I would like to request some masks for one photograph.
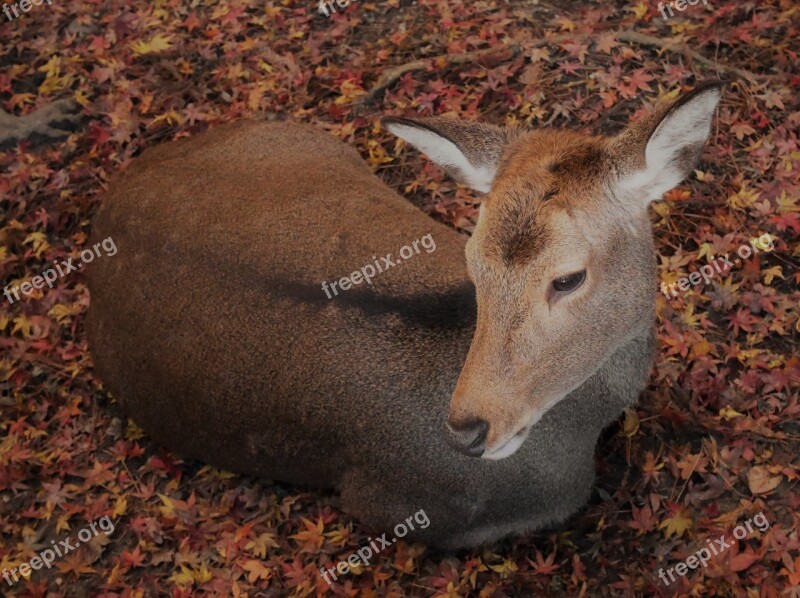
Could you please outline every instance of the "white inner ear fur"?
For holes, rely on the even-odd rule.
[[[679,184],[688,174],[685,162],[679,155],[682,151],[692,151],[688,148],[704,144],[708,137],[715,109],[721,94],[718,89],[712,87],[678,108],[668,113],[652,134],[645,149],[645,169],[624,177],[618,182],[616,192],[625,197],[635,196],[643,201],[645,206],[650,202],[660,198],[667,191]]]
[[[471,163],[458,147],[450,141],[429,130],[413,126],[392,123],[387,128],[395,135],[401,138],[429,156],[432,161],[443,167],[457,170],[463,182],[473,189],[485,193],[489,193],[498,166],[489,164],[477,166]]]

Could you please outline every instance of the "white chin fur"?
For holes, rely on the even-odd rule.
[[[485,452],[482,456],[483,459],[498,460],[503,459],[508,457],[515,453],[528,437],[531,427],[530,425],[525,428],[523,433],[519,433],[512,437],[504,444],[492,452]]]
[[[535,414],[522,431],[511,437],[506,443],[494,450],[484,453],[481,458],[493,460],[498,460],[506,458],[514,454],[526,440],[533,426],[538,423],[549,408],[559,401],[556,401],[546,408],[541,410]]]

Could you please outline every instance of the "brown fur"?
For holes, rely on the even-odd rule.
[[[119,254],[92,263],[88,271],[92,302],[87,326],[97,373],[125,410],[156,440],[181,454],[232,470],[291,482],[338,488],[344,509],[384,532],[421,508],[429,515],[430,527],[413,531],[409,538],[451,548],[479,544],[563,520],[586,501],[594,474],[594,446],[600,430],[636,399],[647,380],[653,344],[654,251],[646,213],[621,223],[617,207],[599,200],[567,171],[592,169],[597,142],[562,133],[529,134],[461,123],[445,129],[476,162],[503,161],[502,171],[470,241],[421,213],[376,179],[354,150],[315,128],[295,124],[239,122],[147,151],[115,178],[94,223],[94,241],[113,236]],[[492,420],[492,444],[508,433],[545,393],[565,385],[575,387],[542,418],[516,453],[500,462],[466,457],[448,446],[444,432],[450,402],[450,419],[477,413]],[[546,284],[564,258],[581,254],[591,266],[578,327],[562,316],[556,327],[541,328],[553,309],[532,291]],[[328,300],[320,283],[337,279],[429,233],[436,241],[436,252],[418,256],[375,277],[371,286],[354,287]],[[619,158],[617,140],[605,144],[612,170],[636,160]]]
[[[647,165],[644,152],[660,125],[697,97],[701,105],[715,87],[702,86],[675,102],[662,104],[614,138],[592,137],[566,131],[523,131],[515,129],[488,137],[482,125],[460,124],[457,134],[445,118],[420,119],[420,126],[429,132],[446,131],[441,137],[458,146],[467,158],[482,151],[486,157],[481,163],[483,170],[494,161],[497,170],[466,253],[469,270],[477,289],[479,310],[475,337],[451,401],[449,421],[452,430],[469,445],[472,435],[458,433],[484,422],[488,431],[484,452],[489,455],[515,437],[519,438],[549,409],[566,396],[602,364],[602,356],[614,353],[634,335],[641,335],[653,316],[653,302],[648,290],[655,286],[650,225],[645,201],[631,195],[624,181],[642,171],[653,172],[653,184],[687,174],[699,155],[703,143],[675,141],[674,154],[657,154],[665,162]],[[555,292],[551,281],[585,270],[586,282],[571,294]],[[402,128],[396,131],[451,162],[453,152],[439,152],[435,142]],[[670,130],[701,129],[709,111],[695,108],[697,123],[672,121],[664,126]],[[648,194],[645,178],[636,193]],[[491,140],[500,146],[485,150]]]
[[[491,423],[487,446],[498,445],[519,431],[519,423],[530,411],[548,408],[549,398],[567,393],[592,370],[596,355],[613,353],[626,339],[633,322],[641,333],[652,319],[652,298],[648,290],[655,286],[649,221],[644,211],[634,220],[623,222],[612,216],[604,191],[611,161],[604,139],[588,137],[567,131],[533,131],[516,137],[503,153],[494,188],[482,207],[481,221],[470,243],[476,249],[467,258],[473,263],[481,313],[487,314],[486,320],[479,317],[478,330],[451,403],[451,420],[456,423],[477,418]],[[590,304],[576,307],[556,319],[545,288],[554,277],[571,272],[561,266],[565,255],[583,245],[587,259],[593,263],[584,291]],[[539,341],[535,347],[521,340],[525,336]],[[619,296],[622,300],[613,304],[602,297]],[[521,399],[522,395],[541,398],[531,403]],[[541,328],[541,322],[550,322],[549,330]],[[584,351],[575,352],[575,346],[584,346]],[[637,231],[631,242],[630,229]],[[620,316],[626,321],[614,324]],[[636,287],[626,294],[625,287]]]

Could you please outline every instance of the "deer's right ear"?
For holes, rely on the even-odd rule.
[[[699,86],[673,103],[662,105],[647,117],[631,125],[612,141],[611,152],[622,158],[623,167],[616,185],[617,194],[634,198],[646,206],[649,202],[660,198],[662,194],[679,184],[692,170],[702,151],[708,137],[715,110],[721,95],[720,84],[713,83]]]
[[[389,116],[381,119],[382,125],[395,135],[417,148],[457,180],[480,192],[489,192],[496,174],[500,158],[507,143],[509,135],[507,129],[487,124],[442,117],[434,117],[415,119]]]

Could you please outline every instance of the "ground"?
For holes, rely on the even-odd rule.
[[[85,543],[13,585],[0,578],[1,593],[25,596],[288,595],[441,596],[800,596],[800,402],[800,291],[799,7],[791,0],[681,2],[664,19],[656,3],[420,0],[357,1],[328,18],[310,1],[135,0],[124,2],[57,1],[28,6],[10,21],[0,12],[0,273],[3,287],[18,285],[82,251],[108,180],[143,149],[241,116],[314,122],[357,148],[380,177],[433,217],[470,232],[478,199],[378,126],[380,114],[449,114],[471,119],[612,133],[661,97],[687,90],[704,80],[722,80],[726,87],[708,147],[694,175],[651,208],[663,282],[670,284],[767,233],[774,246],[675,296],[658,295],[659,350],[650,385],[635,408],[605,433],[598,450],[596,491],[589,505],[560,528],[449,556],[401,541],[330,588],[318,572],[366,544],[370,532],[337,508],[334,494],[252,479],[181,459],[152,443],[118,408],[93,375],[83,324],[90,298],[80,271],[13,301],[0,299],[0,568],[12,570],[98,521],[114,522],[110,534],[96,528]],[[667,586],[658,576],[724,535],[729,543],[739,525],[761,513],[758,526],[716,557]]]

